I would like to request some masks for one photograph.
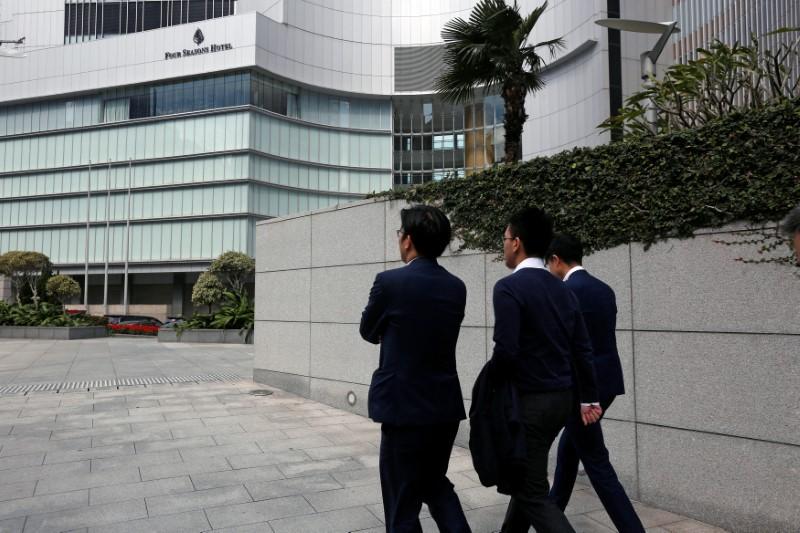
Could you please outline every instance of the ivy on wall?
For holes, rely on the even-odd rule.
[[[539,157],[516,165],[501,165],[463,179],[448,179],[402,190],[387,191],[378,196],[440,205],[447,213],[464,247],[493,253],[502,251],[501,236],[509,216],[523,207],[538,206],[554,216],[557,231],[569,232],[583,240],[588,252],[636,241],[648,246],[661,239],[690,236],[699,228],[711,228],[738,221],[775,222],[800,201],[800,100],[795,98],[763,109],[736,113],[711,121],[701,127],[658,136],[632,136],[620,142],[591,148],[578,148],[547,157]]]

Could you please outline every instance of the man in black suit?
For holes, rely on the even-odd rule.
[[[545,269],[543,259],[553,235],[552,219],[541,210],[532,207],[513,216],[504,232],[503,245],[505,264],[513,273],[497,282],[493,296],[495,320],[492,368],[511,381],[519,393],[520,417],[525,432],[526,454],[522,485],[512,492],[502,531],[506,533],[527,532],[531,525],[540,533],[574,531],[562,512],[549,497],[549,485],[547,477],[548,452],[558,433],[573,414],[588,424],[598,420],[601,413],[596,394],[591,345],[575,296]]]
[[[617,309],[614,291],[605,283],[591,275],[581,266],[583,254],[582,244],[576,238],[565,235],[557,235],[551,244],[547,257],[550,271],[565,282],[566,286],[576,295],[592,343],[599,400],[603,412],[607,411],[617,395],[624,394],[623,374],[616,343],[616,321]],[[600,423],[584,426],[577,416],[573,416],[567,424],[559,442],[557,463],[551,495],[561,510],[567,507],[576,479],[579,459],[583,464],[587,475],[613,523],[621,533],[644,532],[644,528],[622,486],[610,462]]]
[[[382,423],[379,465],[387,532],[422,532],[418,514],[424,501],[441,532],[470,532],[469,527],[452,484],[446,476],[450,456],[460,420],[466,418],[456,366],[456,345],[466,305],[466,288],[463,282],[439,265],[436,258],[441,255],[451,239],[451,224],[440,210],[427,206],[415,206],[401,211],[401,229],[397,230],[401,259],[407,265],[377,274],[361,319],[360,334],[368,342],[381,344],[379,366],[373,375],[369,392],[368,408],[370,419]]]

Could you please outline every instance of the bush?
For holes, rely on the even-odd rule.
[[[156,336],[160,328],[154,325],[130,324],[107,324],[106,326],[109,333],[136,335]]]
[[[78,283],[71,277],[63,275],[57,275],[48,279],[46,283],[46,290],[47,294],[63,305],[67,300],[81,295],[81,289]]]
[[[588,251],[600,250],[635,241],[649,245],[661,239],[691,236],[697,229],[715,227],[738,221],[760,223],[777,221],[800,200],[800,100],[794,99],[757,111],[738,112],[709,122],[701,127],[653,137],[633,137],[617,143],[590,148],[578,148],[547,157],[539,157],[517,165],[504,165],[461,179],[450,179],[404,190],[386,192],[382,196],[440,205],[450,217],[456,236],[463,240],[463,247],[498,253],[502,250],[501,236],[509,216],[523,207],[539,206],[554,216],[557,230],[570,232],[583,240]]]
[[[209,271],[218,276],[228,289],[235,293],[243,293],[245,284],[255,270],[255,260],[242,252],[228,251],[222,254],[212,262]]]
[[[199,277],[192,290],[192,303],[197,306],[203,305],[207,305],[210,313],[212,306],[222,300],[224,295],[225,287],[215,274],[208,272],[203,272]]]
[[[105,317],[98,317],[81,314],[73,315],[65,313],[61,305],[54,304],[47,302],[42,302],[37,306],[32,304],[10,305],[0,302],[0,325],[19,326],[46,326],[69,327],[104,325],[106,321]]]
[[[24,251],[10,251],[0,256],[0,274],[9,278],[15,290],[17,304],[22,304],[26,299],[24,295],[26,291],[30,291],[30,299],[36,307],[41,299],[39,295],[42,290],[42,282],[48,278],[52,270],[52,264],[47,256],[38,252]]]

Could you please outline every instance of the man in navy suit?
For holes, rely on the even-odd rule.
[[[591,340],[594,353],[594,363],[601,408],[605,413],[617,395],[624,394],[623,374],[616,343],[616,321],[617,309],[614,291],[605,283],[590,274],[581,266],[583,254],[582,244],[576,238],[565,235],[557,235],[552,242],[547,256],[549,269],[576,295]],[[562,510],[566,508],[576,480],[579,459],[583,464],[587,475],[609,516],[618,530],[623,533],[644,532],[644,528],[623,488],[609,459],[609,454],[604,442],[601,423],[584,426],[577,416],[573,416],[567,424],[559,443],[557,464],[551,496]]]
[[[580,417],[586,425],[598,420],[601,413],[595,388],[591,345],[576,298],[565,286],[545,269],[544,258],[553,235],[553,222],[547,214],[536,208],[529,208],[511,217],[503,236],[503,253],[506,266],[514,272],[497,282],[494,288],[493,300],[495,316],[494,347],[490,369],[510,380],[519,395],[520,418],[525,434],[526,455],[521,485],[513,490],[502,529],[504,533],[527,532],[532,525],[540,533],[557,532],[575,532],[562,512],[549,497],[547,473],[549,449],[559,432],[573,415]]]
[[[419,518],[422,502],[426,503],[441,532],[470,532],[469,527],[452,484],[446,476],[450,456],[460,420],[466,418],[456,366],[456,345],[466,305],[466,288],[463,282],[440,266],[437,260],[451,240],[451,228],[447,217],[437,208],[426,206],[415,206],[401,211],[401,227],[397,232],[401,258],[405,266],[379,273],[374,282],[360,324],[360,335],[369,342],[381,345],[379,366],[373,375],[369,391],[368,408],[370,419],[382,423],[379,465],[386,527],[389,533],[411,532],[422,533]]]

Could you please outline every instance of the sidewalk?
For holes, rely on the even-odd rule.
[[[214,531],[297,533],[382,532],[383,513],[377,466],[378,460],[379,426],[362,417],[274,389],[270,396],[252,396],[249,391],[267,388],[242,379],[234,382],[178,383],[63,392],[40,392],[0,395],[0,532],[73,531],[103,532]],[[475,533],[498,531],[508,499],[479,485],[467,450],[455,447],[449,473]],[[205,374],[231,367],[244,368],[248,350],[206,345],[195,350],[165,348],[185,355],[159,367],[148,353],[164,349],[145,340],[124,347],[111,338],[107,359],[141,357],[148,373],[157,367],[167,374],[217,351],[218,367],[205,368]],[[75,363],[101,358],[102,346],[79,348],[67,340],[48,347],[59,354],[72,353],[72,366],[61,374],[30,371],[48,365],[32,363],[19,370],[23,351],[33,361],[45,362],[49,356],[41,346],[0,344],[0,376],[18,375],[50,376],[61,380],[76,375]],[[566,514],[579,532],[610,532],[612,526],[591,488],[579,484]],[[721,531],[683,517],[636,504],[644,524],[653,532],[708,532]],[[423,530],[438,531],[423,508]]]

